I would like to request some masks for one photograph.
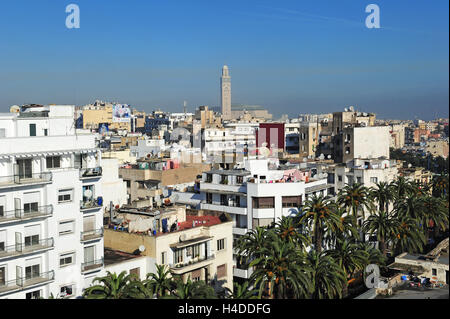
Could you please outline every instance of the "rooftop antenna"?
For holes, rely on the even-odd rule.
[[[184,113],[186,116],[187,110],[187,101],[184,101]]]

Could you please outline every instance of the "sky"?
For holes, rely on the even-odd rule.
[[[342,110],[350,105],[363,112],[375,112],[378,118],[407,119],[418,118],[428,120],[438,117],[448,117],[449,91],[449,0],[258,0],[182,0],[1,0],[0,5],[0,112],[8,112],[10,106],[28,103],[85,105],[98,99],[129,104],[148,113],[157,108],[172,112],[183,112],[183,101],[187,101],[188,110],[192,112],[200,105],[220,106],[220,77],[222,65],[228,65],[232,79],[232,103],[265,106],[276,118],[284,114],[294,117],[304,113],[325,113]],[[379,5],[381,29],[369,29],[365,26],[366,6],[373,3]],[[72,3],[80,7],[80,29],[66,29],[66,6]]]

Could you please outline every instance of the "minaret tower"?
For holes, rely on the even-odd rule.
[[[221,83],[221,100],[222,118],[225,120],[230,120],[231,118],[231,76],[230,78],[228,67],[225,65],[222,70]]]

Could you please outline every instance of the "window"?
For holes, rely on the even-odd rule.
[[[75,221],[73,220],[69,220],[71,221],[65,221],[59,222],[59,226],[58,230],[59,232],[59,236],[67,235],[69,234],[73,234],[75,230]]]
[[[73,193],[73,189],[64,189],[58,191],[58,203],[60,203],[71,202],[72,200]]]
[[[371,177],[370,180],[370,182],[375,184],[378,183],[378,178],[376,177]]]
[[[62,167],[60,165],[61,157],[59,156],[53,156],[51,157],[47,157],[46,160],[46,165],[47,169],[58,168]]]
[[[36,265],[29,266],[25,268],[25,277],[26,279],[30,279],[34,278],[39,277],[40,273],[40,264],[34,264]]]
[[[36,124],[29,124],[29,130],[30,136],[36,136]]]
[[[140,268],[138,267],[136,268],[130,269],[129,274],[130,272],[130,275],[137,279],[140,279]]]
[[[129,180],[123,180],[126,182],[126,186],[127,188],[131,188],[131,181]]]
[[[38,245],[39,243],[39,235],[31,235],[33,236],[29,236],[25,237],[25,246],[29,246]]]
[[[200,255],[200,244],[196,244],[198,245],[195,245],[191,248],[193,248],[193,258],[199,257]]]
[[[217,279],[222,278],[227,276],[227,273],[226,264],[224,264],[217,267]]]
[[[212,183],[212,174],[206,174],[206,182],[208,183]]]
[[[227,199],[227,195],[225,195],[221,194],[220,197],[220,202],[222,206],[228,206]]]
[[[19,169],[19,178],[32,178],[32,160],[30,159],[25,159],[21,160],[17,160],[17,164]]]
[[[432,276],[437,276],[437,269],[434,269],[433,267],[432,272]]]
[[[212,193],[206,193],[206,203],[208,204],[212,204]]]
[[[253,202],[253,208],[258,208],[256,209],[265,208],[274,208],[274,197],[254,197],[252,198]]]
[[[282,207],[285,208],[293,207],[296,208],[301,206],[302,199],[301,196],[283,196],[282,199]]]
[[[161,264],[164,265],[167,263],[167,252],[162,252],[161,255]]]
[[[362,184],[362,178],[361,177],[357,177],[357,182],[358,184]]]
[[[26,293],[26,299],[39,299],[41,296],[41,290],[36,290],[38,291],[34,291],[32,292]]]
[[[0,268],[0,286],[4,285],[6,281],[6,268],[7,267],[3,266],[1,267]]]
[[[220,251],[225,249],[225,238],[223,239],[217,240],[217,251]]]
[[[180,250],[175,250],[175,263],[182,263],[183,261],[183,252],[180,248]]]
[[[25,214],[34,212],[38,212],[38,208],[39,204],[38,202],[35,202],[31,203],[25,203],[24,206],[24,212]]]
[[[48,136],[48,129],[44,129],[44,136]]]
[[[3,217],[4,215],[4,206],[2,205],[0,205],[0,217]]]
[[[191,273],[192,280],[193,282],[200,281],[201,279],[201,269],[197,269],[199,270],[196,270],[192,272]]]
[[[236,183],[238,184],[242,184],[244,180],[243,176],[237,176],[236,179]]]
[[[342,175],[338,175],[338,181],[341,182],[342,182]]]
[[[74,293],[74,285],[72,284],[68,285],[65,285],[60,287],[60,296],[64,298],[65,297],[69,297],[73,295]]]
[[[74,264],[75,260],[75,253],[68,253],[60,255],[59,260],[60,267],[62,267]]]

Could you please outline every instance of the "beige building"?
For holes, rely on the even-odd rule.
[[[449,153],[449,143],[445,140],[428,140],[427,143],[426,151],[431,153],[434,157],[440,156],[444,158],[447,158]]]
[[[334,162],[345,163],[354,159],[361,158],[371,159],[382,158],[389,159],[390,154],[389,151],[390,139],[389,126],[375,126],[371,127],[354,127],[344,128],[341,133],[334,137]]]
[[[161,207],[157,209],[122,209],[116,217],[124,221],[120,226],[110,224],[109,228],[104,230],[104,247],[129,253],[135,253],[141,246],[141,255],[148,256],[154,259],[157,264],[168,266],[172,275],[180,276],[185,282],[189,277],[192,281],[202,280],[212,284],[218,290],[224,288],[233,289],[233,247],[232,226],[233,222],[217,216],[186,216],[185,206],[174,206],[170,207]]]
[[[390,125],[390,132],[391,136],[390,143],[390,147],[397,149],[404,147],[405,143],[405,125],[403,124],[392,124],[394,125]]]
[[[399,176],[403,176],[404,177],[408,180],[414,182],[426,184],[430,184],[432,180],[432,173],[429,171],[421,167],[409,167],[405,168],[400,168],[399,171]]]
[[[339,134],[345,127],[350,126],[375,126],[376,115],[372,113],[357,112],[353,111],[353,107],[350,107],[350,111],[338,112],[334,112],[333,114],[332,127],[332,131],[334,135]]]
[[[195,120],[200,121],[201,127],[203,129],[209,127],[220,127],[222,126],[222,122],[220,117],[216,117],[214,113],[215,112],[211,110],[210,111],[208,106],[198,106],[200,107],[196,110],[195,117],[194,115]]]
[[[162,194],[164,187],[171,187],[182,184],[191,184],[195,182],[197,176],[210,169],[210,165],[201,163],[183,163],[179,164],[177,161],[168,159],[159,159],[150,158],[137,161],[135,165],[124,165],[119,170],[119,176],[127,183],[127,192],[129,195],[129,203],[138,202],[142,202],[138,205],[151,206]]]
[[[320,123],[315,123],[301,122],[299,130],[299,156],[305,158],[309,158],[316,157],[317,146],[319,145],[319,137],[321,129]]]

